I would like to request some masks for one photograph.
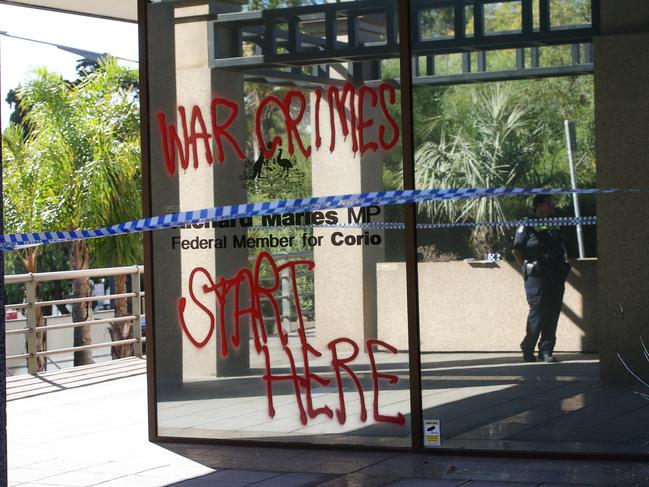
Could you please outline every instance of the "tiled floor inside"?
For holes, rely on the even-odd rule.
[[[440,419],[443,446],[451,448],[498,450],[610,452],[649,453],[649,402],[642,394],[642,385],[603,385],[599,379],[598,355],[594,354],[556,354],[560,362],[553,364],[523,362],[519,353],[438,353],[422,355],[422,390],[424,419]],[[226,438],[257,438],[293,442],[297,441],[320,442],[323,435],[329,435],[325,441],[360,445],[375,444],[403,447],[410,446],[410,400],[408,354],[375,353],[378,369],[399,377],[395,386],[380,382],[379,405],[381,414],[394,415],[401,412],[407,421],[401,428],[372,421],[373,391],[371,369],[366,355],[360,355],[350,367],[358,378],[364,392],[361,396],[355,384],[348,380],[344,389],[345,423],[321,415],[302,424],[299,419],[297,401],[291,381],[274,384],[272,393],[275,416],[269,417],[268,397],[263,379],[265,371],[263,361],[255,354],[251,354],[251,372],[244,377],[192,381],[184,384],[182,389],[161,390],[158,411],[161,435],[173,437]],[[328,405],[333,411],[340,407],[340,401],[329,358],[310,359],[310,370],[332,380],[328,387],[313,385],[313,408]],[[288,374],[288,363],[278,363],[272,373]],[[369,418],[361,421],[362,399]],[[281,356],[280,352],[271,350],[271,357]]]

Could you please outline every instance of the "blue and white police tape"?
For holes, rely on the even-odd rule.
[[[447,228],[491,227],[517,227],[521,225],[532,226],[549,226],[553,227],[583,225],[597,225],[597,216],[587,216],[585,217],[556,217],[540,219],[526,219],[503,221],[463,222],[429,223],[420,223],[415,225],[418,230]],[[346,228],[370,230],[405,230],[405,222],[360,222],[358,223],[316,224],[282,225],[252,225],[243,228],[249,231],[277,230],[282,228],[303,229],[314,228],[329,229]],[[16,250],[41,244],[19,244],[13,247],[8,244],[4,247],[0,247],[0,251],[5,250]]]
[[[37,244],[72,241],[169,228],[191,224],[267,215],[320,210],[369,206],[380,206],[445,200],[466,199],[486,197],[525,196],[540,194],[586,194],[630,192],[647,192],[649,189],[582,188],[461,188],[456,189],[401,190],[374,192],[293,199],[217,207],[198,210],[181,212],[131,221],[93,230],[83,230],[10,234],[5,234],[0,237],[0,249],[10,249]]]
[[[547,226],[556,227],[581,225],[585,226],[590,225],[596,225],[597,221],[597,216],[586,216],[584,217],[557,217],[533,219],[524,219],[505,221],[458,222],[434,223],[419,223],[415,225],[418,230],[447,228],[470,227],[517,227],[522,225],[529,226]],[[287,226],[291,228],[356,228],[371,230],[401,230],[405,229],[405,223],[399,222],[361,222],[357,223],[346,223],[310,225],[303,224]],[[288,227],[280,225],[253,225],[245,228],[252,231],[270,230]]]

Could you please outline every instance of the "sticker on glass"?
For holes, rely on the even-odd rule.
[[[434,419],[432,420],[424,420],[424,446],[427,447],[441,446],[441,439],[440,420]]]

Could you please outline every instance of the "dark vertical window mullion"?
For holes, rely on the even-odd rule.
[[[288,45],[287,50],[292,54],[296,54],[300,46],[299,33],[300,35],[299,26],[299,19],[296,17],[290,19],[288,23]]]
[[[416,204],[405,204],[406,269],[409,361],[411,424],[411,439],[413,448],[421,449],[423,444],[421,385],[421,367],[418,292],[416,216]],[[410,0],[399,0],[400,46],[401,107],[402,117],[402,141],[403,169],[403,183],[406,190],[415,189],[413,114],[412,51],[412,37]]]
[[[549,32],[551,28],[550,21],[551,23],[550,6],[550,0],[540,0],[539,7],[539,28],[540,32],[545,33]]]
[[[147,13],[149,0],[138,0],[138,30],[139,52],[139,84],[140,90],[139,97],[140,103],[142,186],[142,208],[144,217],[150,217],[152,213],[150,166],[149,119],[148,64],[148,17]],[[158,437],[157,402],[157,389],[155,369],[155,346],[154,327],[149,325],[146,329],[147,347],[147,377],[148,431],[149,441],[155,441]],[[144,232],[143,236],[144,250],[144,270],[146,321],[152,324],[154,319],[154,310],[152,286],[153,280],[153,245],[151,232]],[[138,322],[135,326],[141,326]]]
[[[477,54],[477,70],[478,72],[482,72],[486,71],[487,67],[487,52],[485,51],[478,51]]]
[[[464,2],[460,1],[459,3],[457,0],[454,9],[454,33],[456,39],[464,39],[466,36],[465,27],[465,6]]]
[[[336,10],[330,6],[325,9],[325,49],[330,52],[336,49]]]
[[[6,375],[6,332],[5,309],[5,290],[4,267],[4,259],[3,252],[0,251],[0,279],[0,387],[0,485],[8,485],[7,429]],[[2,133],[0,129],[0,233],[4,233],[3,212],[3,195],[2,166]],[[0,115],[2,112],[1,103],[0,105]]]
[[[525,34],[529,34],[533,33],[533,5],[532,0],[522,0],[522,32]]]
[[[430,55],[426,56],[426,74],[427,76],[431,76],[435,75],[435,60],[433,55]]]
[[[262,47],[262,54],[266,56],[275,56],[277,52],[277,28],[278,28],[276,20],[273,16],[269,15],[265,20],[264,37]]]
[[[601,13],[600,0],[591,0],[591,21],[593,33],[595,35],[601,35]]]
[[[479,2],[474,4],[473,8],[474,18],[474,38],[477,40],[481,39],[484,35],[484,4]]]

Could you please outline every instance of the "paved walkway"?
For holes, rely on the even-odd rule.
[[[281,487],[314,486],[427,486],[506,487],[529,486],[649,486],[649,462],[608,462],[516,459],[501,457],[476,457],[386,452],[348,451],[189,445],[179,444],[159,446],[147,442],[146,381],[144,360],[126,359],[119,361],[47,373],[37,377],[23,376],[8,378],[9,486],[126,486],[130,487],[175,485],[232,487],[239,486]]]

